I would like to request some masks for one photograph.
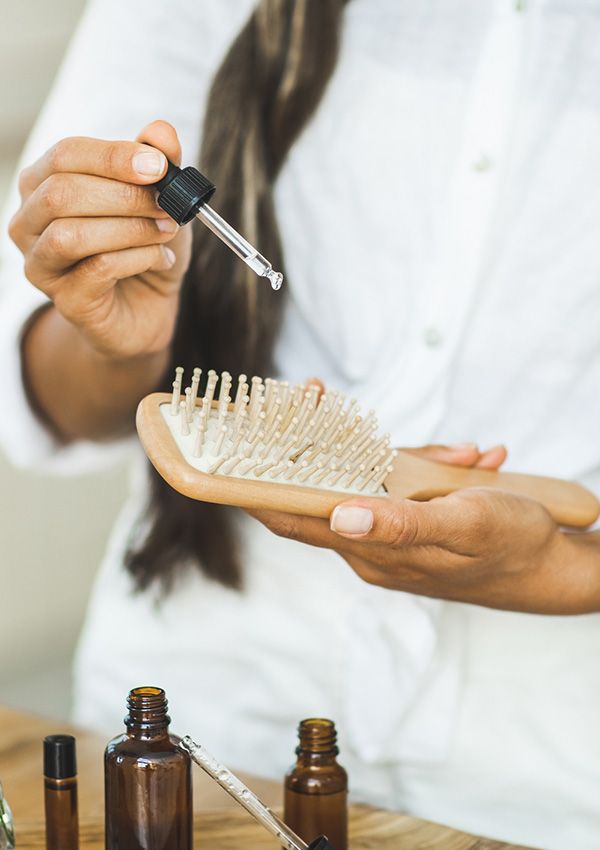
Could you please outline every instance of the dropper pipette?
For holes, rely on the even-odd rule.
[[[274,290],[279,290],[283,281],[283,273],[273,270],[271,263],[214,210],[207,203],[214,193],[216,188],[211,182],[195,168],[189,167],[181,169],[169,161],[166,175],[154,185],[158,192],[158,204],[180,225],[188,223],[195,217],[201,221],[258,275],[267,278]]]
[[[236,776],[227,768],[221,764],[202,746],[194,742],[189,735],[180,740],[179,746],[208,774],[275,837],[287,850],[336,850],[325,836],[320,836],[308,845],[279,818]]]

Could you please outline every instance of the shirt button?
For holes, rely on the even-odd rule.
[[[474,171],[481,172],[485,172],[490,170],[493,166],[493,162],[491,158],[486,154],[482,154],[474,161],[472,166]]]
[[[443,340],[442,334],[439,329],[434,326],[430,326],[424,330],[423,336],[426,346],[430,348],[438,348],[442,344]]]

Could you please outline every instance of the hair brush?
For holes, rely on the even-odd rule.
[[[235,385],[228,371],[219,377],[212,369],[206,376],[204,397],[198,397],[202,370],[196,367],[189,386],[183,390],[183,368],[177,367],[172,394],[154,393],[141,400],[137,413],[137,430],[146,455],[163,478],[178,492],[193,499],[242,507],[274,509],[294,514],[327,517],[340,501],[358,495],[426,500],[467,487],[491,487],[534,499],[543,505],[558,523],[581,528],[593,523],[600,513],[600,504],[593,494],[577,483],[546,477],[459,467],[425,460],[407,452],[391,448],[389,434],[380,435],[374,411],[362,416],[357,402],[329,389],[321,395],[317,386],[291,385],[284,381],[240,375]]]

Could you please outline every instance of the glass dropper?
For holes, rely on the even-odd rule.
[[[157,202],[179,225],[186,224],[195,217],[201,221],[258,275],[267,278],[274,290],[280,289],[283,281],[283,273],[273,270],[271,263],[214,210],[207,203],[214,193],[216,188],[213,183],[196,169],[191,167],[181,169],[169,161],[166,175],[154,185],[158,192]]]
[[[179,742],[179,747],[189,754],[192,759],[259,822],[288,850],[335,850],[325,836],[320,836],[308,845],[278,817],[236,776],[227,768],[216,760],[204,747],[194,742],[190,736],[186,736]]]
[[[258,275],[268,278],[274,291],[280,289],[283,281],[283,274],[273,270],[271,263],[205,202],[199,208],[195,217],[201,221],[214,233]]]

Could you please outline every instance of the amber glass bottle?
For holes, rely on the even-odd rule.
[[[322,834],[326,835],[336,850],[347,850],[347,772],[337,761],[338,748],[336,744],[337,735],[334,723],[326,719],[315,718],[302,721],[299,726],[299,744],[296,750],[297,762],[285,776],[284,811],[284,820],[307,844]]]
[[[112,740],[105,750],[105,798],[106,850],[191,850],[193,841],[191,761],[188,754],[178,748],[178,738],[169,734],[169,721],[165,691],[155,687],[141,687],[131,690],[128,700],[129,713],[125,719],[126,733]]]
[[[75,738],[69,735],[53,735],[45,737],[43,746],[46,834],[46,850],[78,850],[79,841],[76,754],[76,745]]]

